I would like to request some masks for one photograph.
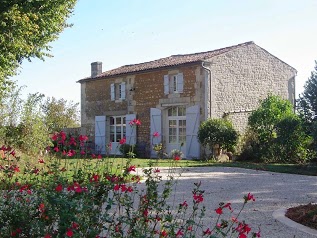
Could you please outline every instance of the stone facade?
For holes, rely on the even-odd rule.
[[[169,109],[173,107],[186,107],[186,143],[197,131],[197,127],[200,123],[208,118],[219,118],[227,116],[233,121],[235,127],[241,132],[246,128],[248,114],[259,106],[259,100],[264,99],[270,93],[282,96],[294,103],[295,97],[295,82],[296,70],[252,42],[230,48],[226,48],[216,51],[201,53],[205,58],[199,58],[200,53],[191,55],[185,59],[194,58],[194,61],[148,69],[143,69],[152,62],[140,64],[141,70],[134,72],[127,72],[127,66],[106,72],[105,76],[102,75],[81,80],[81,121],[83,132],[93,138],[95,134],[95,116],[105,116],[105,131],[109,131],[109,116],[121,116],[132,114],[142,121],[142,125],[137,128],[136,143],[145,143],[151,151],[151,134],[153,123],[151,113],[153,109],[157,110],[160,116],[160,139],[163,144],[168,143],[171,128],[169,119]],[[182,74],[183,84],[181,92],[165,93],[165,77]],[[124,100],[117,98],[111,98],[111,85],[118,85],[125,82],[125,96]],[[193,119],[189,122],[190,109],[196,110],[198,122]],[[190,128],[189,124],[195,124],[193,132],[188,135]],[[109,141],[109,134],[105,133],[105,142]],[[185,154],[189,154],[190,149],[187,145],[187,150],[183,150]],[[181,58],[178,56],[170,56],[175,60]],[[212,57],[206,58],[207,54],[212,54]],[[99,61],[97,67],[101,67]],[[169,56],[166,61],[170,60]]]
[[[280,96],[285,99],[288,99],[291,103],[295,104],[295,82],[296,70],[255,44],[252,44],[247,46],[241,47],[215,57],[209,60],[211,73],[211,97],[208,97],[208,103],[211,110],[210,117],[215,118],[223,117],[226,113],[231,118],[235,126],[240,132],[244,131],[246,125],[249,112],[257,108],[261,100],[267,97],[269,93]]]

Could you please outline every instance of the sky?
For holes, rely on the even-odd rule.
[[[20,86],[26,86],[23,90],[23,97],[30,93],[42,92],[46,96],[80,103],[80,84],[75,82],[90,75],[90,62],[101,61],[103,64],[103,72],[123,65],[139,63],[173,55],[208,51],[249,41],[253,41],[258,45],[298,70],[296,81],[296,96],[303,91],[303,87],[314,68],[317,57],[317,0],[190,0],[79,0],[68,23],[73,23],[72,27],[65,30],[56,41],[51,43],[52,49],[50,53],[55,56],[42,61],[35,59],[23,62],[19,75],[10,79],[17,81]]]

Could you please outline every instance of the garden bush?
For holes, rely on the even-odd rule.
[[[244,143],[240,157],[241,160],[251,159],[263,162],[295,163],[299,163],[307,161],[312,157],[311,149],[312,139],[313,138],[305,133],[303,122],[299,116],[294,113],[293,105],[288,100],[284,100],[277,96],[269,95],[266,99],[262,101],[258,109],[251,113],[248,122],[248,129],[246,134],[244,137]]]
[[[204,192],[201,188],[201,183],[193,184],[192,201],[173,201],[173,189],[176,183],[173,173],[169,173],[167,180],[163,181],[159,169],[150,164],[148,169],[143,169],[143,184],[131,157],[115,171],[112,166],[114,159],[92,154],[82,151],[83,146],[88,139],[86,136],[68,137],[62,132],[52,136],[54,145],[50,151],[50,156],[39,158],[37,165],[23,167],[13,148],[6,146],[1,147],[6,156],[1,160],[0,173],[1,178],[0,215],[0,237],[43,237],[47,238],[64,237],[187,237],[256,237],[260,237],[260,232],[251,232],[251,227],[244,221],[239,221],[239,215],[249,201],[255,201],[254,197],[250,193],[244,196],[242,207],[235,212],[230,203],[222,203],[212,210],[217,219],[213,225],[206,216],[206,209],[203,204],[204,198]],[[71,158],[80,154],[82,158],[73,163]],[[204,223],[203,218],[209,220]],[[175,164],[178,160],[172,160]]]
[[[225,119],[207,119],[209,120],[203,122],[200,126],[198,132],[198,139],[200,143],[204,146],[208,146],[211,151],[215,146],[219,146],[220,149],[224,149],[233,152],[238,139],[238,134],[236,130],[234,129],[232,124],[229,120]]]

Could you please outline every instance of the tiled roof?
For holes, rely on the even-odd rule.
[[[218,49],[211,51],[195,53],[192,54],[174,55],[152,61],[136,64],[126,65],[121,67],[106,71],[99,75],[93,78],[89,77],[81,80],[79,82],[83,80],[108,77],[137,72],[155,69],[166,67],[173,66],[202,61],[213,57],[218,55],[246,45],[255,44],[251,41],[240,44],[228,47]]]

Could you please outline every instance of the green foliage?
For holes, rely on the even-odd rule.
[[[66,22],[67,18],[71,15],[73,9],[76,3],[76,0],[31,0],[23,1],[1,0],[0,19],[0,85],[2,90],[6,83],[7,78],[15,74],[22,61],[25,59],[29,60],[34,57],[38,58],[43,60],[45,56],[50,56],[48,53],[50,49],[49,43],[57,39],[59,35],[65,28],[70,26]]]
[[[225,149],[230,150],[232,151],[237,142],[238,137],[238,133],[237,132],[233,127],[232,123],[229,121],[225,119],[207,119],[209,120],[203,122],[200,126],[198,132],[198,139],[201,144],[205,146],[209,146],[211,150],[215,145],[219,145],[220,147],[221,148]]]
[[[68,102],[64,99],[59,99],[59,100],[53,97],[51,98],[48,97],[42,106],[42,110],[45,116],[45,124],[47,125],[48,129],[50,132],[54,132],[62,130],[64,128],[80,127],[78,116],[79,114],[78,109],[79,103],[73,103],[72,101]]]
[[[132,158],[136,157],[137,153],[136,152],[136,146],[134,145],[125,144],[121,144],[119,148],[119,150],[125,158],[126,157],[134,157]]]
[[[249,129],[246,135],[244,147],[243,146],[241,157],[245,159],[252,159],[267,162],[294,162],[296,163],[303,162],[312,156],[310,155],[309,150],[311,143],[311,137],[305,133],[303,122],[293,111],[293,106],[289,101],[284,100],[277,96],[269,95],[266,99],[262,101],[258,109],[251,114],[248,121]]]
[[[297,109],[302,116],[304,117],[307,122],[311,123],[315,121],[317,121],[317,61],[315,61],[315,66],[314,71],[311,72],[311,75],[307,82],[306,82],[304,87],[304,91],[300,96],[297,102]]]

